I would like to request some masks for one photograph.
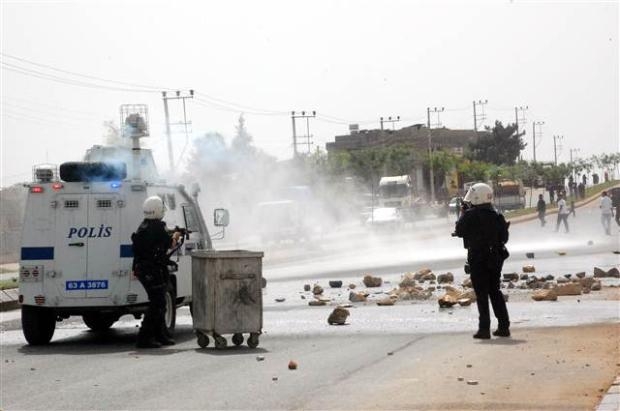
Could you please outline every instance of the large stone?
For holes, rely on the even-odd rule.
[[[558,285],[559,284],[565,284],[570,282],[568,278],[564,277],[558,277],[556,281]]]
[[[545,278],[546,281],[552,281],[556,278],[552,275],[547,275]]]
[[[352,302],[363,302],[367,301],[367,296],[365,293],[361,292],[355,292],[351,291],[349,295],[349,300]]]
[[[594,277],[600,278],[605,277],[616,278],[620,278],[620,272],[618,268],[614,267],[607,271],[604,270],[597,267],[595,267],[594,270]]]
[[[327,321],[329,325],[344,325],[350,313],[347,309],[339,306],[338,308],[337,306],[329,316]]]
[[[586,275],[586,273],[584,272],[579,272],[574,275],[579,278],[584,278]]]
[[[312,291],[314,295],[318,295],[322,294],[324,290],[323,289],[320,285],[316,284],[315,284]]]
[[[304,287],[304,291],[310,291],[311,289],[311,288],[310,284],[305,284]]]
[[[470,277],[468,277],[464,279],[461,285],[466,288],[472,288],[472,282]]]
[[[449,308],[453,306],[459,302],[456,298],[449,294],[445,294],[438,299],[438,303],[441,308]]]
[[[454,275],[450,272],[446,272],[448,273],[441,274],[437,276],[437,281],[439,284],[446,283],[452,283],[454,280]]]
[[[542,290],[536,291],[533,293],[531,298],[535,301],[557,301],[558,296],[554,289],[550,289],[548,290]]]
[[[425,268],[418,270],[414,275],[414,279],[419,281],[427,275],[432,272],[429,268]]]
[[[326,301],[320,300],[311,300],[313,301],[309,301],[308,305],[311,306],[324,306],[328,303]]]
[[[506,281],[518,281],[519,279],[519,274],[517,273],[505,273],[507,274],[503,274],[503,280]]]
[[[400,283],[399,282],[399,287],[403,288],[404,287],[411,287],[416,285],[416,281],[414,277],[416,273],[406,272],[402,277],[402,279]]]
[[[365,275],[363,279],[363,282],[365,286],[370,288],[375,287],[380,287],[382,284],[382,278],[380,277],[375,277],[371,275]]]
[[[602,289],[602,285],[600,280],[595,280],[597,281],[594,281],[590,288],[593,291],[599,291]]]
[[[426,300],[432,296],[432,291],[428,290],[419,289],[418,287],[402,287],[396,290],[393,290],[391,294],[397,296],[401,300]]]
[[[592,286],[595,281],[599,281],[592,277],[586,277],[584,278],[580,278],[578,282],[583,288],[591,289]]]
[[[338,288],[342,287],[342,281],[340,280],[333,280],[329,281],[330,288]]]
[[[581,284],[577,283],[569,283],[567,284],[562,284],[555,287],[555,291],[557,295],[558,296],[581,295],[582,293],[582,288]]]
[[[520,276],[520,280],[527,280],[529,277],[529,275],[527,274],[521,274]]]
[[[536,270],[534,265],[525,265],[524,267],[523,265],[522,271],[525,273],[534,273]]]

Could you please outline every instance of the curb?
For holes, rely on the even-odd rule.
[[[620,376],[617,376],[615,380],[611,385],[599,404],[596,409],[596,411],[617,411],[620,407]]]
[[[19,288],[13,288],[15,289],[0,290],[0,312],[12,310],[19,308],[20,304],[18,300],[19,294]]]

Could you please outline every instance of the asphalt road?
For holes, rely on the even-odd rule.
[[[108,332],[99,334],[89,331],[77,318],[59,323],[51,345],[43,347],[28,347],[21,334],[19,311],[0,314],[1,373],[0,408],[8,410],[25,409],[65,410],[88,409],[266,409],[350,408],[381,407],[381,400],[373,397],[373,384],[385,385],[405,368],[414,369],[419,359],[448,358],[459,353],[460,347],[472,345],[471,334],[476,322],[475,306],[439,311],[435,301],[397,304],[391,307],[377,307],[372,301],[396,285],[402,273],[429,266],[437,273],[450,270],[461,281],[464,252],[459,241],[449,236],[453,224],[446,221],[422,222],[405,232],[372,234],[359,228],[336,231],[319,243],[280,246],[270,251],[278,257],[265,260],[264,275],[270,281],[264,292],[264,333],[258,348],[199,349],[192,328],[188,308],[178,310],[176,346],[158,350],[137,350],[134,346],[138,322],[125,316]],[[606,268],[620,265],[619,256],[611,252],[618,249],[618,227],[613,227],[612,237],[603,234],[596,205],[577,210],[577,218],[570,218],[571,234],[555,233],[549,225],[541,229],[536,220],[511,227],[510,257],[503,272],[520,271],[524,263],[536,264],[537,274],[559,275],[581,271],[591,272],[594,265]],[[593,323],[619,323],[620,314],[617,300],[601,300],[595,293],[563,299],[556,303],[531,303],[522,291],[510,290],[509,308],[515,337],[506,343],[516,350],[528,344],[527,339],[518,338],[530,329]],[[370,296],[371,303],[352,306],[348,326],[329,326],[325,320],[334,306],[310,307],[306,304],[311,295],[303,292],[303,284],[318,282],[327,288],[327,279],[338,279],[361,286],[363,273],[382,275],[387,284]],[[325,289],[335,304],[347,302],[348,292],[342,289]],[[300,367],[292,371],[286,367],[294,359]],[[535,252],[535,259],[526,259],[525,252]],[[618,280],[605,280],[605,285],[618,284]],[[439,390],[438,396],[450,395],[448,391]],[[275,298],[286,298],[281,304]]]

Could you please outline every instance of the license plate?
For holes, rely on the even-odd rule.
[[[66,291],[89,290],[108,289],[108,280],[78,280],[74,281],[66,281]]]

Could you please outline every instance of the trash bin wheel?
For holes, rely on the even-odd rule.
[[[235,346],[238,346],[242,344],[244,340],[244,338],[242,334],[240,333],[234,333],[232,337],[232,341]]]
[[[227,346],[227,342],[225,338],[219,335],[215,335],[214,337],[215,347],[219,349],[220,348],[224,348]]]
[[[247,341],[248,346],[251,348],[256,348],[259,344],[259,334],[257,333],[251,333]]]
[[[202,333],[197,333],[197,342],[200,347],[203,348],[207,347],[209,344],[209,340],[208,336]]]

